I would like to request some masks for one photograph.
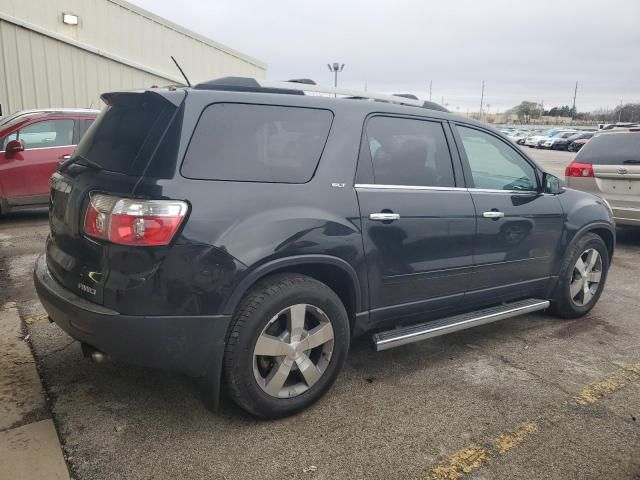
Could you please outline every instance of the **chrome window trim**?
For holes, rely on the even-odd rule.
[[[463,191],[485,193],[490,193],[530,195],[536,195],[540,193],[534,190],[510,190],[488,189],[457,187],[420,186],[406,185],[369,184],[356,184],[353,186],[357,189],[371,189],[394,190],[407,190],[430,191]]]
[[[468,188],[469,192],[490,193],[500,193],[517,194],[536,195],[540,193],[536,190],[510,190],[492,189],[472,188]]]
[[[456,187],[449,187],[427,186],[401,185],[373,184],[356,184],[353,186],[357,189],[376,189],[399,190],[415,190],[438,191],[464,191],[468,188]]]

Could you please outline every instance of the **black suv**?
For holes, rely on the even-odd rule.
[[[322,88],[294,83],[270,84],[249,79],[225,78],[188,88],[166,88],[104,94],[107,106],[79,144],[74,156],[51,178],[50,236],[33,272],[38,294],[51,319],[83,345],[84,353],[98,360],[107,356],[133,363],[176,370],[202,378],[206,403],[217,407],[220,383],[240,406],[259,417],[272,418],[294,414],[318,399],[334,382],[345,360],[351,339],[370,332],[377,351],[536,310],[548,309],[564,318],[587,314],[601,295],[614,248],[615,231],[610,208],[600,197],[564,188],[558,179],[546,173],[504,136],[483,124],[449,114],[440,107],[403,97],[366,94],[337,97],[304,94]]]

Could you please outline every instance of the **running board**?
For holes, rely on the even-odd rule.
[[[381,351],[407,344],[443,335],[513,317],[548,308],[550,304],[549,300],[533,299],[527,299],[441,319],[378,333],[373,335],[373,340],[376,351]]]

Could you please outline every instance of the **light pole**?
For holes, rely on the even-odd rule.
[[[340,64],[337,62],[332,63],[334,64],[327,64],[328,67],[330,71],[334,73],[334,87],[337,88],[338,82],[338,74],[340,71],[341,73],[344,68],[345,64]]]

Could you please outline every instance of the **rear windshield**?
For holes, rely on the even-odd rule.
[[[576,162],[600,165],[615,165],[624,164],[625,162],[632,163],[640,161],[640,132],[621,132],[617,133],[606,133],[597,135],[591,138],[579,152],[575,159]]]
[[[304,183],[310,180],[315,171],[329,133],[333,117],[330,111],[319,109],[248,104],[220,103],[208,106],[203,112],[194,132],[185,156],[181,171],[185,177],[195,179],[263,182]]]
[[[152,157],[159,149],[158,144],[163,138],[176,107],[169,103],[147,94],[133,93],[115,94],[109,98],[110,103],[102,112],[87,131],[74,153],[89,160],[106,170],[133,175],[141,175]]]

